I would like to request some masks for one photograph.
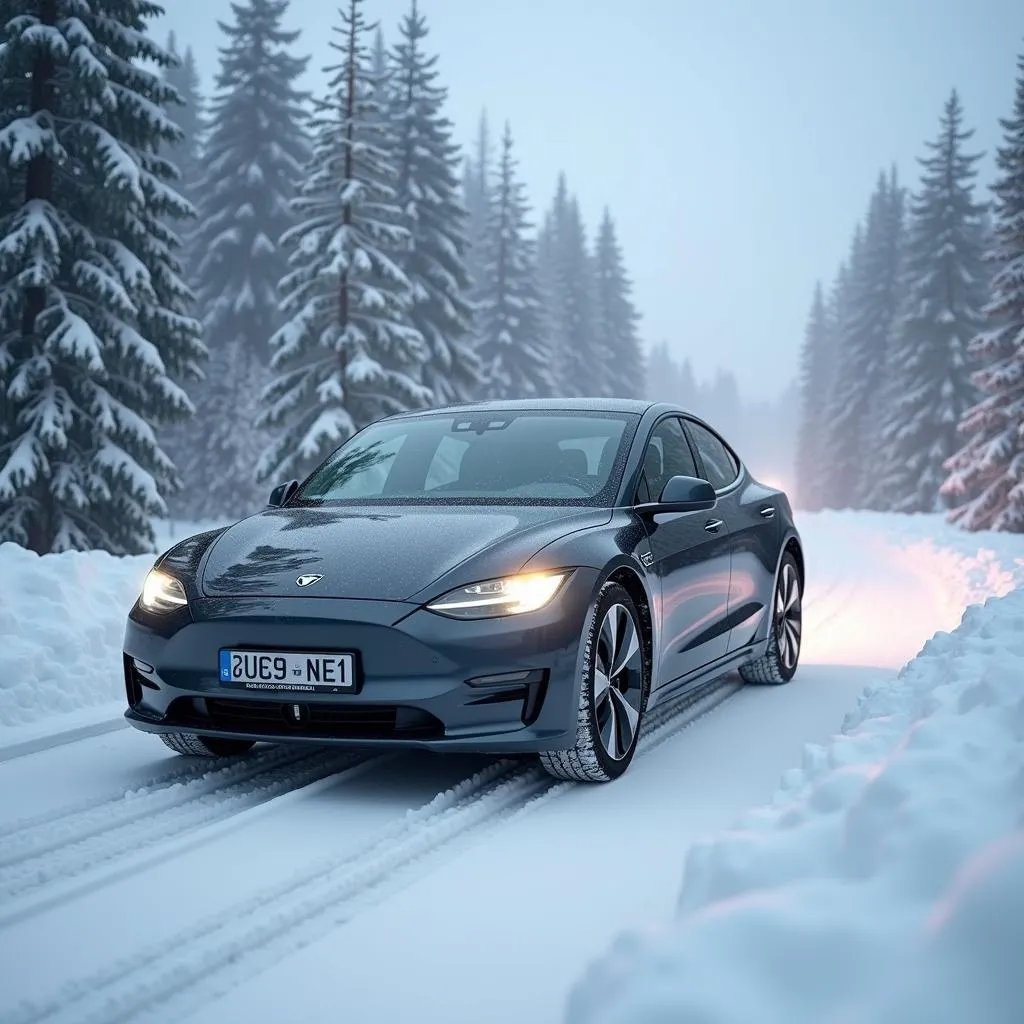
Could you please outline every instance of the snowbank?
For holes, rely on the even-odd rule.
[[[699,1024],[797,1024],[826,1021],[832,1024],[1017,1024],[1024,1019],[1020,958],[1024,945],[1024,590],[968,608],[958,629],[934,636],[894,682],[866,694],[829,747],[807,747],[804,766],[786,775],[772,805],[752,812],[731,831],[689,849],[676,919],[666,930],[623,936],[579,983],[568,1002],[570,1024]]]
[[[0,546],[0,740],[13,739],[16,728],[91,708],[124,701],[120,654],[126,616],[141,588],[143,580],[154,561],[154,555],[120,558],[101,552],[71,552],[41,557],[10,542]],[[163,551],[178,539],[208,527],[203,524],[160,524],[157,529],[159,550]]]
[[[15,726],[119,699],[123,690],[119,653],[127,614],[154,559],[150,556],[119,558],[100,552],[72,552],[41,557],[10,542],[0,546],[0,636],[4,637],[0,650],[0,727]]]

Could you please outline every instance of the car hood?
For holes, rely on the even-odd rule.
[[[212,545],[201,574],[200,589],[207,597],[322,597],[395,601],[409,600],[458,567],[476,568],[487,576],[515,572],[542,547],[566,533],[609,518],[609,510],[541,507],[391,507],[378,509],[270,509],[229,526]],[[297,586],[298,577],[317,574],[322,577],[306,587]],[[467,582],[485,577],[471,575]]]

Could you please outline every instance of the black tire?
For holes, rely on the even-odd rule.
[[[781,560],[771,607],[771,622],[766,653],[760,658],[739,666],[739,674],[746,684],[779,685],[789,682],[795,674],[802,645],[802,609],[803,581],[796,559],[788,550]]]
[[[577,738],[575,746],[569,749],[541,752],[539,762],[550,775],[563,780],[579,782],[611,782],[625,772],[634,756],[648,698],[650,685],[650,666],[642,619],[632,598],[621,585],[611,581],[602,587],[589,613],[582,640],[580,694],[577,715]],[[616,670],[602,672],[601,665]],[[609,680],[602,688],[601,679]]]
[[[239,756],[245,754],[254,746],[255,741],[221,737],[203,736],[188,732],[160,733],[160,738],[166,746],[180,755],[213,758]]]

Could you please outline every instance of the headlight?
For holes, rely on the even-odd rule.
[[[451,592],[426,606],[431,610],[453,617],[468,618],[495,617],[538,610],[548,604],[556,595],[570,574],[569,570],[519,575],[478,583]]]
[[[149,611],[159,613],[169,612],[181,607],[187,605],[187,598],[184,588],[178,579],[160,570],[152,569],[146,577],[140,601],[141,606]]]

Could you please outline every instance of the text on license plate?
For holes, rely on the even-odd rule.
[[[220,650],[219,655],[219,679],[222,684],[243,686],[248,689],[317,692],[334,692],[355,689],[355,660],[352,653],[269,652],[263,651]]]

